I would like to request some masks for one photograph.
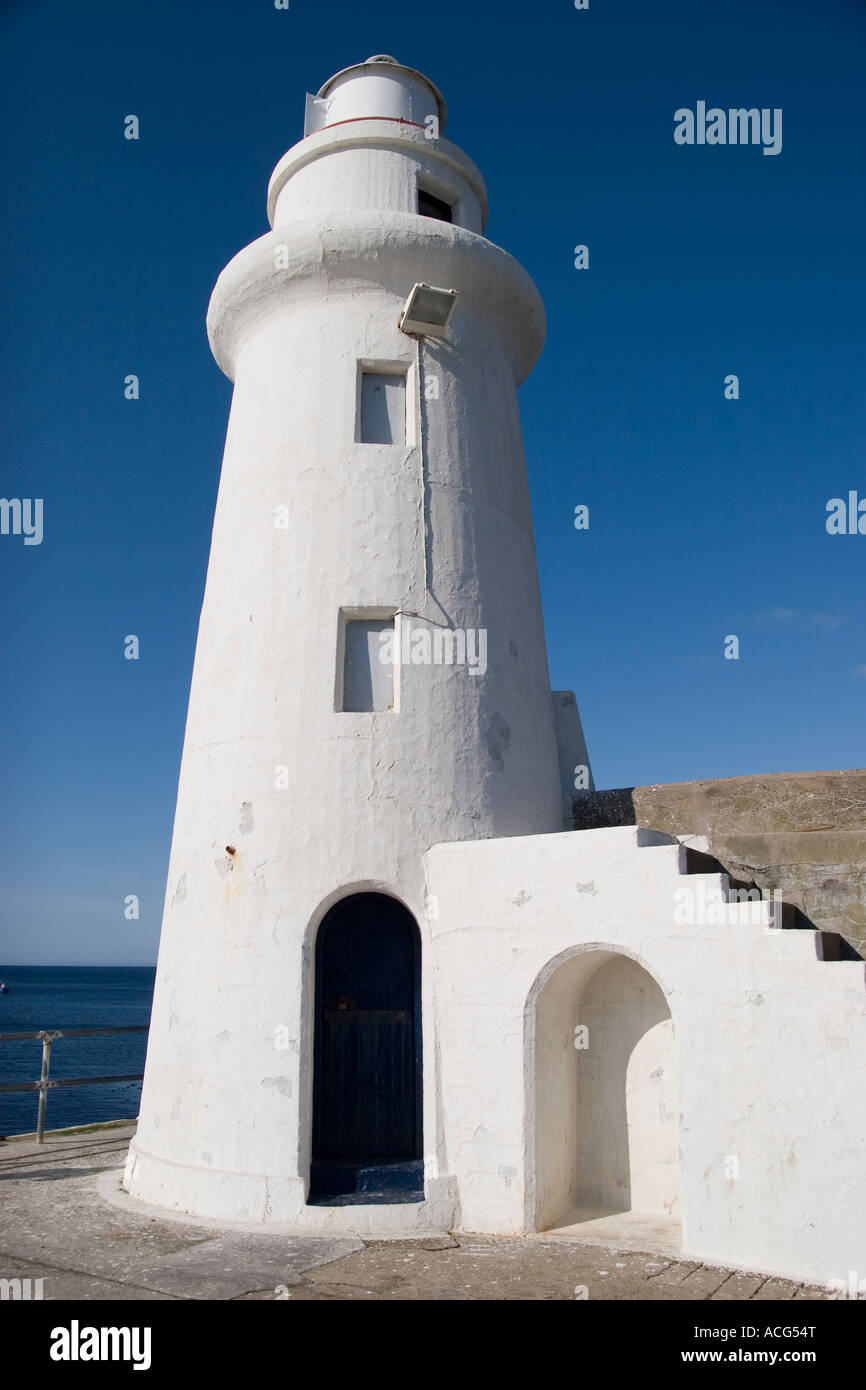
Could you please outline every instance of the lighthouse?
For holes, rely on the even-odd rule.
[[[277,164],[267,193],[271,231],[240,251],[218,278],[206,319],[213,355],[234,386],[190,693],[139,1127],[127,1160],[125,1186],[145,1202],[209,1217],[320,1228],[450,1225],[459,1200],[443,1111],[440,1000],[432,933],[443,926],[424,857],[432,846],[562,833],[574,785],[587,785],[588,765],[574,696],[550,689],[517,391],[542,349],[545,311],[530,277],[511,256],[485,237],[488,210],[484,179],[470,159],[445,137],[446,104],[431,80],[381,54],[339,73],[307,100],[306,134]]]

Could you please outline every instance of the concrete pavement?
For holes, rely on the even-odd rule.
[[[48,1134],[44,1146],[26,1139],[0,1143],[0,1177],[3,1215],[0,1236],[0,1279],[41,1279],[46,1300],[381,1300],[438,1301],[461,1300],[826,1300],[825,1290],[765,1276],[711,1267],[670,1256],[567,1236],[548,1234],[521,1239],[446,1233],[385,1240],[312,1236],[277,1230],[266,1234],[158,1214],[130,1200],[120,1189],[123,1161],[135,1125]]]

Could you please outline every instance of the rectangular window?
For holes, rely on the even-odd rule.
[[[407,376],[405,372],[384,372],[364,370],[361,375],[361,386],[359,442],[383,444],[406,445]]]
[[[391,618],[345,618],[344,630],[342,710],[346,712],[367,712],[392,710],[394,706],[394,654],[395,620]]]
[[[450,203],[419,187],[418,192],[418,212],[422,215],[449,223],[453,223],[453,208]]]

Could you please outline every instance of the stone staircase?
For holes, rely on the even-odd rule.
[[[816,957],[823,962],[862,960],[859,954],[840,933],[823,930],[808,918],[798,905],[784,900],[778,890],[768,891],[755,880],[735,877],[713,853],[707,836],[698,834],[678,836],[640,826],[636,830],[638,847],[649,848],[676,845],[679,849],[679,872],[693,887],[695,912],[720,924],[752,925],[765,931],[804,930],[814,932]]]
[[[572,793],[572,828],[576,830],[633,825],[663,832],[697,849],[703,836],[704,850],[736,882],[753,882],[769,896],[778,888],[787,907],[786,926],[810,927],[821,935],[819,946],[824,959],[866,959],[866,769],[817,772],[783,773]]]

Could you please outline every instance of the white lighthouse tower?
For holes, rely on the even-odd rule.
[[[336,75],[308,102],[307,135],[281,159],[270,182],[268,207],[272,230],[235,256],[217,281],[207,319],[212,350],[234,387],[190,697],[139,1129],[127,1162],[126,1187],[145,1202],[211,1217],[322,1228],[451,1225],[459,1198],[443,1115],[438,982],[430,936],[441,924],[424,857],[435,844],[561,833],[576,768],[587,764],[574,697],[550,692],[517,394],[543,346],[544,313],[536,288],[514,258],[486,239],[487,193],[476,165],[444,137],[445,103],[429,79],[380,55]]]

